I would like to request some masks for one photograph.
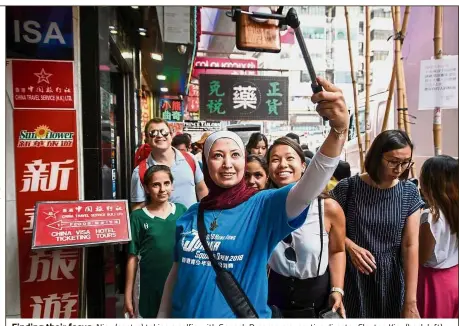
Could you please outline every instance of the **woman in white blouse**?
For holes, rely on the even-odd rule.
[[[313,201],[306,222],[299,228],[282,240],[276,247],[269,261],[269,289],[268,304],[277,306],[282,312],[284,318],[317,318],[320,311],[330,308],[339,313],[344,317],[343,296],[344,277],[346,265],[345,244],[345,218],[344,213],[340,205],[332,199],[322,195]],[[269,167],[269,177],[271,181],[271,187],[279,188],[298,181],[306,167],[305,157],[299,145],[285,136],[276,140],[270,148],[267,155]]]
[[[422,193],[430,208],[424,211],[421,217],[419,248],[419,275],[417,293],[417,304],[421,318],[458,318],[458,240],[459,218],[459,165],[457,160],[449,156],[439,155],[429,159],[423,164],[420,181]]]

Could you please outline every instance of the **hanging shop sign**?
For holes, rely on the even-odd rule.
[[[196,57],[195,60],[192,76],[198,78],[200,74],[231,75],[258,75],[258,71],[256,70],[258,67],[258,63],[257,59],[237,59],[225,58],[203,57]]]
[[[162,119],[166,120],[167,121],[182,121],[183,119],[183,102],[180,100],[173,99],[167,98],[160,98],[159,104],[160,104],[161,115]]]
[[[71,6],[49,6],[27,7],[7,6],[6,11],[6,50],[7,58],[26,59],[70,60],[74,59],[73,28],[73,15]]]
[[[200,87],[200,118],[203,120],[288,120],[288,77],[252,76],[212,75],[202,74],[199,79]]]
[[[79,200],[77,139],[76,132],[76,110],[32,110],[14,109],[13,113],[14,129],[15,180],[17,219],[20,292],[22,318],[78,318],[79,262],[81,252],[77,249],[67,249],[31,251],[35,206],[37,201],[74,200]]]
[[[64,248],[68,247],[98,245],[117,243],[125,243],[131,240],[129,217],[129,212],[127,200],[112,200],[108,201],[63,201],[37,202],[35,208],[32,249]]]
[[[12,81],[13,79],[12,89],[14,108],[53,109],[74,109],[73,62],[55,61],[27,60],[12,60]]]

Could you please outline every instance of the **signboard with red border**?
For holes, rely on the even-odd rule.
[[[78,318],[78,303],[80,250],[76,249],[39,250],[35,251],[31,250],[35,205],[37,201],[79,200],[77,139],[76,132],[76,110],[40,110],[14,109],[13,113],[14,131],[15,179],[17,219],[19,276],[20,284],[21,318]]]
[[[13,101],[15,109],[21,108],[40,109],[74,109],[73,61],[54,61],[32,60],[12,60]]]
[[[127,200],[101,200],[99,201],[61,201],[37,202],[35,208],[32,249],[58,248],[110,244],[113,243],[125,243],[131,240],[129,217],[129,212]]]

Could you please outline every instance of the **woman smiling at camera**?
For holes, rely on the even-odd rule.
[[[212,253],[224,269],[232,273],[249,300],[258,317],[270,318],[273,312],[267,303],[268,292],[266,266],[270,255],[277,244],[290,233],[304,223],[310,202],[318,196],[331,177],[337,165],[344,142],[349,119],[348,112],[341,91],[324,79],[318,77],[318,83],[324,87],[324,91],[312,96],[312,101],[318,104],[318,114],[329,119],[332,130],[311,162],[303,176],[298,182],[279,189],[260,191],[248,188],[244,180],[245,162],[245,149],[242,141],[235,133],[224,131],[215,132],[209,136],[204,145],[203,158],[203,170],[209,193],[200,203],[194,205],[177,221],[175,261],[167,279],[162,299],[158,318],[235,318],[236,314],[216,283],[216,275],[212,267],[199,239],[197,221],[203,219],[208,235],[206,241]]]
[[[345,218],[343,210],[337,202],[323,194],[312,202],[306,222],[299,228],[290,234],[277,245],[269,261],[270,270],[269,279],[269,303],[278,307],[282,312],[284,318],[318,318],[321,311],[325,311],[330,308],[344,317],[343,294],[345,268],[346,264],[345,244]],[[306,167],[305,158],[302,150],[298,143],[288,137],[283,137],[274,141],[267,154],[269,165],[269,175],[272,188],[280,188],[296,182],[300,179]]]

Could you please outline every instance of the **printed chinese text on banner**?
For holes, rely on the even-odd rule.
[[[33,226],[34,206],[37,201],[79,200],[78,183],[76,120],[76,112],[72,110],[25,110],[17,109],[13,110],[15,153],[15,174],[17,209],[18,246],[20,278],[21,318],[76,318],[78,313],[79,267],[79,249],[40,250],[36,251],[31,251]],[[66,236],[66,231],[62,230],[60,236]],[[51,214],[49,218],[50,223],[55,217]]]
[[[202,74],[199,79],[200,87],[200,118],[203,120],[288,120],[288,106],[289,102],[288,91],[288,77],[254,76],[208,75]]]
[[[12,60],[13,100],[15,109],[22,108],[41,109],[39,108],[52,109],[74,109],[74,103],[73,68],[73,62],[53,61],[27,60]]]

